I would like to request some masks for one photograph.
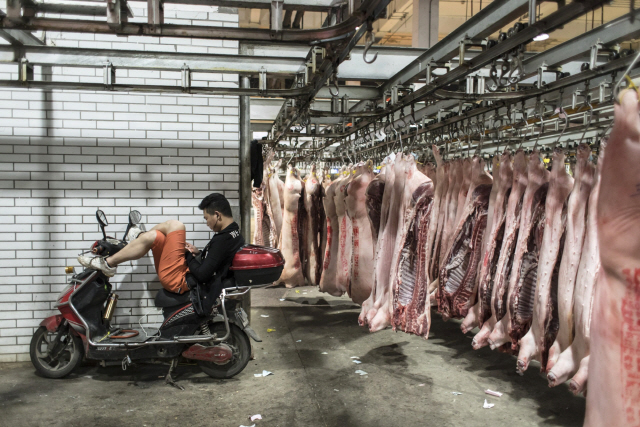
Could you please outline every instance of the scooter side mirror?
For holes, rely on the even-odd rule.
[[[105,228],[108,224],[108,222],[106,216],[102,210],[98,209],[96,212],[96,217],[97,219],[103,234],[103,237],[106,241],[106,235]]]
[[[106,216],[102,210],[97,210],[96,213],[96,217],[100,225],[103,226],[103,227],[108,225],[108,222]]]
[[[140,223],[141,219],[141,215],[139,211],[135,210],[134,210],[129,213],[129,224],[132,225],[136,225]]]

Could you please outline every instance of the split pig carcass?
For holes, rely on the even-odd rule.
[[[351,247],[350,278],[347,293],[356,304],[362,304],[370,296],[373,280],[374,256],[374,250],[371,226],[367,212],[366,191],[373,178],[373,161],[357,163],[354,168],[355,174],[346,189],[347,195],[345,202],[347,212],[351,225]]]
[[[325,210],[323,204],[324,190],[316,173],[316,166],[312,164],[310,172],[305,182],[304,197],[304,202],[306,213],[306,221],[304,225],[304,233],[303,238],[305,249],[306,260],[305,267],[305,277],[307,278],[309,285],[315,286],[319,285],[322,272],[322,262],[324,247],[322,246],[323,234],[323,229],[326,230],[326,221]]]
[[[285,183],[284,196],[284,207],[283,226],[281,234],[279,247],[285,260],[285,265],[278,283],[284,283],[286,287],[292,287],[303,286],[305,282],[301,255],[299,223],[298,218],[300,208],[303,186],[300,176],[300,172],[294,166],[289,166]]]
[[[487,213],[493,178],[486,172],[484,160],[475,155],[471,164],[471,179],[467,196],[462,203],[464,207],[461,212],[459,221],[452,235],[450,247],[444,258],[440,272],[437,295],[438,310],[445,320],[449,318],[464,318],[475,302],[476,278],[482,254],[482,243],[487,223]]]
[[[593,311],[590,326],[590,353],[588,365],[588,390],[586,405],[585,426],[590,427],[606,425],[619,426],[625,425],[634,426],[640,425],[640,410],[638,406],[640,395],[640,366],[638,362],[640,345],[640,234],[640,117],[639,94],[633,90],[625,90],[619,95],[620,101],[614,105],[614,126],[605,151],[600,178],[600,187],[597,208],[597,225],[602,277],[598,282],[595,290]]]

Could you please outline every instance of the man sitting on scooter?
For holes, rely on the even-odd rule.
[[[204,198],[199,205],[207,225],[215,234],[202,251],[186,241],[185,225],[177,220],[170,220],[157,225],[146,233],[134,226],[126,237],[130,243],[117,253],[108,257],[79,256],[78,261],[87,268],[99,270],[109,277],[115,276],[118,265],[127,261],[140,259],[151,250],[153,255],[155,267],[161,284],[168,291],[181,294],[188,290],[186,276],[188,272],[200,283],[206,283],[216,274],[230,265],[236,252],[246,244],[237,224],[233,219],[230,205],[224,194],[212,193]]]

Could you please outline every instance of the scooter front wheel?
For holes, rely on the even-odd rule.
[[[32,362],[38,373],[48,378],[61,378],[69,374],[79,365],[82,360],[83,352],[81,339],[67,330],[67,332],[61,339],[57,349],[54,348],[54,342],[58,332],[49,332],[46,327],[42,326],[37,329],[32,338],[30,346],[30,357]],[[56,355],[51,353],[56,350]]]
[[[202,361],[198,361],[199,367],[208,375],[213,378],[220,379],[228,379],[240,373],[247,365],[251,356],[251,344],[248,337],[244,331],[234,324],[230,324],[230,337],[224,342],[233,348],[233,358],[225,364],[219,365],[212,362]],[[209,323],[210,331],[220,337],[227,333],[223,323]]]

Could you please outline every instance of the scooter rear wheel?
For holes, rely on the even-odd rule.
[[[240,373],[247,365],[251,356],[251,345],[248,337],[244,331],[234,324],[230,324],[230,336],[226,342],[230,346],[234,347],[234,358],[227,363],[222,365],[216,364],[212,362],[202,361],[198,361],[199,367],[208,375],[213,378],[220,379],[228,379]],[[219,323],[211,324],[210,322],[209,326],[212,333],[216,333],[218,337],[222,337],[227,333],[223,323]]]
[[[54,359],[50,354],[51,348],[58,332],[50,332],[43,326],[37,329],[32,338],[30,346],[30,358],[37,372],[45,377],[54,379],[61,378],[69,374],[79,365],[82,360],[83,353],[82,342],[80,338],[68,331],[66,336],[62,337],[64,347]]]

